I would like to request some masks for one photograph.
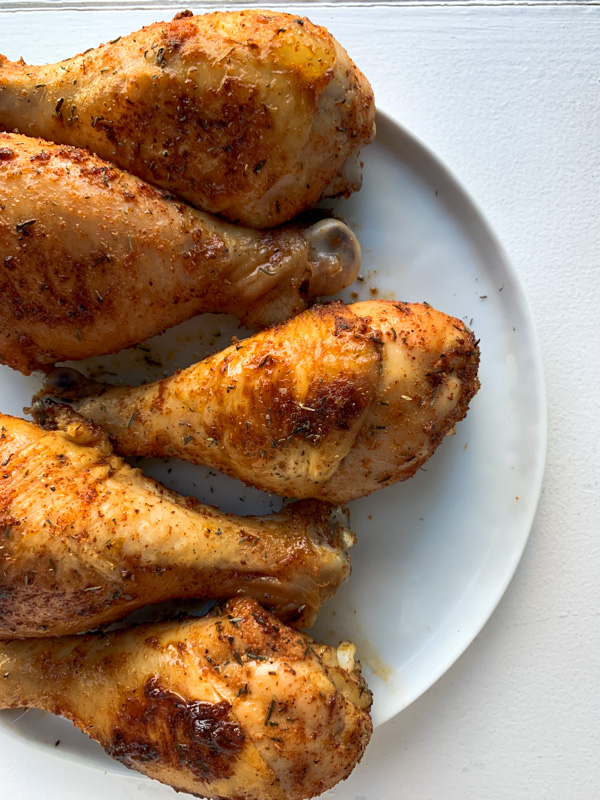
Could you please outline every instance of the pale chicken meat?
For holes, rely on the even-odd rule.
[[[44,66],[30,66],[0,57],[0,128],[85,148],[202,209],[254,228],[273,227],[315,205],[325,195],[347,195],[360,187],[359,150],[375,136],[375,106],[370,84],[327,30],[295,15],[255,10],[195,15],[185,11],[170,22],[156,23],[62,62]]]
[[[46,431],[22,419],[0,414],[0,638],[41,637],[79,632],[118,620],[147,604],[182,598],[225,599],[239,595],[252,596],[274,610],[281,618],[301,626],[310,626],[321,604],[349,575],[349,559],[345,549],[353,543],[353,535],[342,524],[344,518],[325,504],[310,501],[290,505],[279,513],[262,517],[236,517],[171,492],[115,456],[105,435],[67,407],[51,409],[55,419],[65,431]]]
[[[465,415],[478,386],[479,348],[473,334],[461,321],[424,305],[379,300],[345,306],[339,303],[316,307],[280,325],[268,329],[161,381],[138,387],[112,387],[87,379],[74,370],[59,369],[49,375],[44,392],[72,399],[91,394],[75,403],[77,410],[107,431],[120,454],[183,458],[196,463],[204,463],[271,493],[300,498],[312,497],[342,504],[413,475]]]
[[[303,800],[320,794],[348,776],[361,757],[373,731],[370,716],[371,695],[352,656],[352,647],[345,643],[337,649],[315,643],[310,637],[287,628],[250,599],[235,599],[205,618],[152,624],[107,634],[9,642],[0,645],[0,708],[36,707],[66,717],[97,741],[117,760],[180,791],[210,798],[245,800]]]
[[[310,225],[290,225],[268,231],[257,231],[228,224],[172,199],[169,195],[83,151],[18,135],[0,133],[0,361],[26,374],[64,360],[77,360],[126,348],[204,311],[233,313],[251,328],[278,322],[306,308],[316,296],[335,294],[355,279],[360,265],[360,245],[352,232],[342,221],[325,219]]]

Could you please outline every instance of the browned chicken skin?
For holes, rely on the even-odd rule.
[[[473,335],[463,323],[424,304],[372,301],[346,306],[340,303],[314,308],[276,327],[260,333],[160,382],[143,386],[111,388],[86,379],[73,370],[57,370],[48,377],[46,392],[67,398],[95,394],[77,404],[78,411],[102,426],[111,436],[120,454],[180,458],[209,465],[267,491],[291,497],[313,497],[341,504],[413,475],[465,415],[478,386],[479,351]]]
[[[250,599],[237,599],[202,619],[147,625],[99,636],[88,635],[0,644],[0,708],[31,707],[42,708],[70,719],[122,763],[182,791],[212,798],[232,798],[236,800],[301,800],[318,795],[347,777],[361,757],[373,730],[369,714],[371,696],[353,660],[351,646],[335,649],[314,643],[309,637],[285,627]]]
[[[349,576],[349,561],[345,547],[353,543],[353,535],[336,522],[327,505],[315,502],[294,503],[279,513],[264,517],[235,517],[171,492],[115,456],[105,434],[67,407],[48,410],[66,430],[47,432],[26,421],[0,414],[0,638],[52,636],[87,630],[122,618],[145,604],[180,598],[207,598],[226,599],[240,594],[252,596],[273,609],[282,619],[310,626],[320,605]]]
[[[316,204],[324,194],[348,194],[360,187],[359,149],[373,138],[375,109],[371,87],[343,49],[325,29],[294,15],[255,10],[199,15],[179,14],[173,21],[154,24],[58,64],[34,67],[11,62],[0,55],[0,128],[92,150],[100,156],[207,211],[255,228],[277,226]],[[356,163],[356,175],[347,174]]]
[[[233,226],[171,199],[158,190],[86,152],[14,134],[0,134],[0,360],[26,374],[64,360],[75,360],[112,352],[137,343],[199,313],[209,311],[232,313],[253,328],[277,322],[307,307],[316,296],[336,293],[355,279],[360,265],[360,245],[348,227],[338,220],[323,220],[310,226],[293,225],[262,232]]]

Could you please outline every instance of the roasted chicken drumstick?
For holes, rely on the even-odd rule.
[[[25,373],[65,360],[75,360],[116,351],[137,343],[199,313],[209,311],[232,313],[253,328],[279,321],[307,307],[316,296],[336,293],[356,278],[360,264],[360,246],[348,226],[337,220],[323,220],[310,226],[294,225],[262,232],[236,227],[168,198],[166,194],[82,150],[56,145],[15,134],[0,134],[0,360]]]
[[[85,148],[202,209],[254,228],[273,227],[315,205],[323,195],[349,194],[360,187],[359,149],[373,138],[375,110],[371,86],[327,30],[290,14],[250,10],[196,16],[184,11],[171,22],[157,23],[57,64],[33,67],[0,58],[0,128]]]
[[[369,713],[371,696],[352,657],[352,645],[332,649],[280,624],[253,600],[236,599],[205,618],[175,623],[159,623],[106,634],[11,642],[0,645],[0,708],[36,707],[62,715],[76,724],[122,763],[179,790],[204,797],[243,800],[301,800],[318,795],[347,777],[360,759],[373,731]]]
[[[58,369],[48,377],[46,392],[68,398],[95,393],[77,404],[78,411],[100,425],[110,434],[120,454],[181,458],[207,464],[269,492],[301,498],[313,497],[341,504],[413,475],[464,415],[479,386],[477,375],[479,352],[474,336],[463,323],[424,304],[371,301],[348,306],[338,303],[312,309],[283,324],[260,333],[162,381],[139,387],[109,388],[68,369]]]
[[[322,602],[349,576],[349,561],[345,547],[353,542],[352,534],[336,522],[327,505],[313,502],[294,504],[268,517],[235,517],[169,491],[113,455],[107,436],[67,407],[51,409],[66,430],[47,432],[24,420],[0,414],[0,638],[52,636],[82,631],[116,620],[149,603],[180,598],[229,598],[241,594],[255,597],[286,620],[309,626]]]

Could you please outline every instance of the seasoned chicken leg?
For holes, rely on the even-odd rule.
[[[283,13],[251,10],[196,16],[184,11],[171,22],[154,24],[58,64],[34,67],[12,62],[0,55],[0,128],[85,148],[202,209],[254,228],[273,227],[315,205],[325,195],[346,194],[360,188],[359,149],[373,139],[375,107],[371,87],[340,45],[324,28],[313,25],[308,19]]]
[[[0,414],[0,638],[54,636],[86,630],[121,618],[144,605],[178,598],[227,598],[242,594],[257,598],[284,619],[310,626],[320,605],[349,576],[349,561],[344,547],[353,543],[353,535],[334,521],[328,506],[314,502],[293,504],[277,514],[265,517],[235,517],[169,491],[115,456],[105,435],[67,407],[54,409],[66,432],[47,432],[23,420]]]
[[[81,359],[130,346],[203,311],[232,312],[252,328],[267,325],[304,309],[315,296],[337,293],[356,277],[360,264],[360,246],[349,228],[338,220],[323,220],[309,227],[292,225],[264,233],[233,226],[170,199],[163,193],[83,151],[17,135],[0,133],[0,360],[25,373],[65,360]]]
[[[77,404],[78,411],[103,427],[111,436],[119,453],[126,455],[176,456],[197,463],[205,463],[267,491],[294,497],[315,497],[341,504],[413,475],[465,415],[478,386],[479,351],[473,335],[463,323],[426,305],[376,301],[345,306],[340,303],[314,308],[285,323],[258,334],[160,382],[139,387],[110,388],[84,378],[74,370],[58,369],[47,378],[46,392],[67,398],[95,394]]]
[[[0,708],[31,707],[44,709],[70,719],[122,763],[177,789],[204,797],[243,800],[301,800],[318,795],[347,777],[361,757],[373,731],[369,714],[371,695],[352,656],[353,646],[344,643],[336,651],[282,625],[253,600],[236,599],[203,619],[153,624],[106,634],[11,642],[0,645]]]

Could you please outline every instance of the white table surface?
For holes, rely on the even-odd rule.
[[[371,80],[378,103],[420,138],[450,167],[471,193],[499,235],[519,273],[531,305],[541,341],[549,402],[548,456],[543,490],[527,549],[510,588],[484,630],[449,672],[418,701],[376,732],[364,759],[349,780],[326,796],[340,800],[547,800],[597,800],[600,796],[600,594],[597,587],[600,564],[599,444],[600,344],[600,118],[600,9],[596,3],[559,2],[337,3],[285,6],[328,26]],[[0,733],[0,799],[90,800],[175,797],[171,789],[134,776],[124,777],[93,771],[33,750]],[[23,28],[52,25],[52,13],[18,0],[0,3],[0,50],[15,58],[11,42],[24,41]],[[169,16],[163,5],[144,10],[127,10],[127,2],[110,4],[117,10],[92,11],[98,41],[120,34],[119,14],[135,14],[140,23]],[[67,28],[83,24],[83,13],[72,10],[55,41],[70,56]]]

